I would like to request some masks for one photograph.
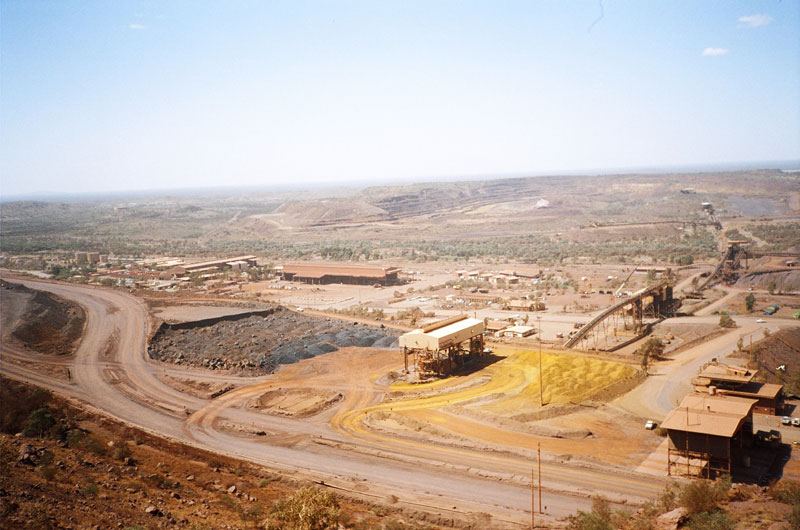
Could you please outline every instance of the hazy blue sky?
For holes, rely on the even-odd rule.
[[[800,4],[797,0],[752,2],[720,1],[422,1],[87,1],[1,0],[0,169],[3,195],[45,190],[78,192],[193,186],[284,184],[310,181],[424,178],[800,158]]]

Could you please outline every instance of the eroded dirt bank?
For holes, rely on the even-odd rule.
[[[23,285],[4,281],[0,281],[2,301],[0,305],[0,322],[3,332],[2,339],[43,354],[58,355],[68,355],[74,353],[82,334],[85,323],[85,313],[79,305],[68,302],[52,294],[27,288]]]

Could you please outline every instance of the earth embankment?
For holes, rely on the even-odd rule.
[[[0,280],[2,291],[2,304],[0,304],[0,321],[3,331],[3,339],[39,353],[54,355],[68,355],[74,352],[82,335],[85,322],[85,314],[81,307],[52,294],[27,288],[23,285]]]

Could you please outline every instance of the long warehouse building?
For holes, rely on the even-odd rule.
[[[399,268],[358,265],[345,265],[322,263],[310,263],[306,264],[298,263],[284,265],[280,271],[284,279],[292,281],[299,281],[314,284],[324,284],[337,283],[375,285],[393,285],[398,283]]]

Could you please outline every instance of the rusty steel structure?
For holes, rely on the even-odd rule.
[[[740,269],[742,260],[745,259],[745,269],[748,265],[749,254],[745,246],[748,241],[730,240],[727,246],[726,252],[711,274],[695,289],[695,293],[699,293],[716,281],[721,281],[727,284],[731,284],[735,282],[738,277],[738,270]]]
[[[643,334],[645,328],[644,319],[652,319],[659,320],[667,317],[675,310],[677,301],[673,298],[673,285],[668,282],[662,282],[641,290],[606,309],[577,331],[566,343],[564,347],[571,348],[583,341],[588,341],[588,345],[594,349],[612,349],[620,346],[619,342],[615,340],[613,344],[609,344],[608,339],[612,335],[616,338],[617,331],[621,329],[632,333],[632,337],[637,337]],[[601,344],[603,338],[605,338],[605,344]]]
[[[400,345],[403,349],[405,372],[409,372],[409,357],[417,373],[425,376],[436,375],[440,376],[449,374],[466,363],[470,357],[483,355],[484,349],[484,338],[485,324],[483,320],[469,318],[465,315],[458,315],[402,335],[399,340]]]

